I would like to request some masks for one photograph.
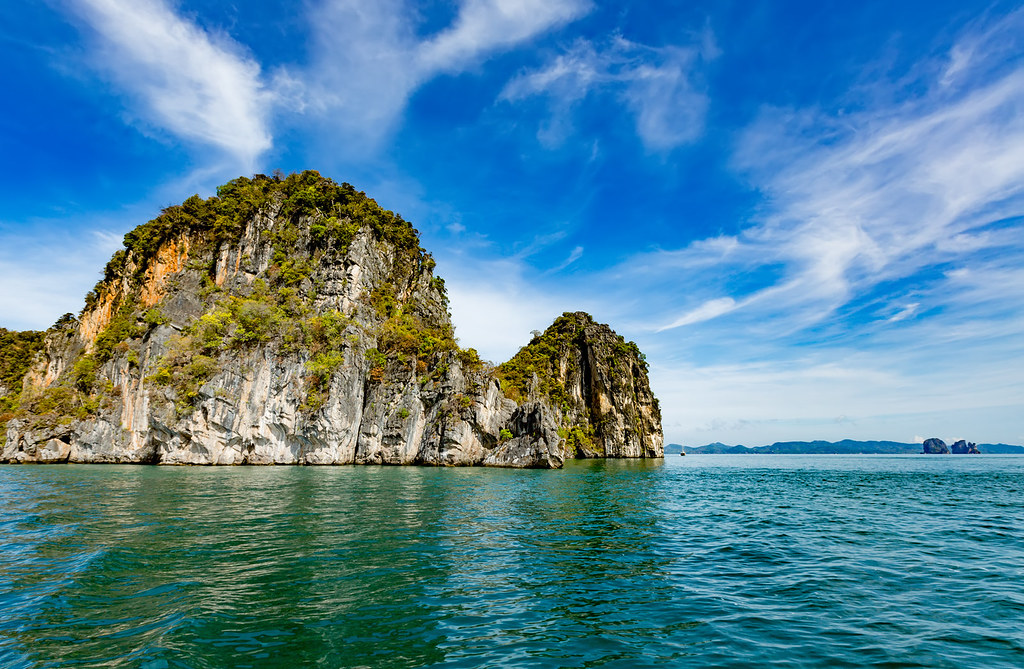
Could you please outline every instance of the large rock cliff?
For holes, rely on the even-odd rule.
[[[420,246],[413,226],[345,183],[340,186],[312,171],[283,178],[239,178],[218,189],[217,198],[193,197],[126,235],[125,248],[113,257],[78,319],[67,315],[48,331],[16,393],[7,391],[0,421],[4,462],[80,462],[188,464],[396,464],[560,467],[565,459],[577,457],[662,457],[662,432],[658,405],[650,390],[645,360],[637,348],[583,313],[565,314],[507,363],[495,368],[455,342],[443,280],[433,276],[434,261]]]

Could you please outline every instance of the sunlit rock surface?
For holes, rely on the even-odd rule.
[[[193,198],[126,236],[127,250],[115,255],[79,318],[65,318],[51,329],[24,377],[19,402],[3,418],[3,461],[227,465],[312,464],[473,465],[556,468],[574,457],[662,457],[663,445],[660,411],[649,386],[646,363],[637,348],[583,313],[568,313],[498,369],[456,345],[443,282],[433,275],[433,262],[410,225],[352,188],[308,172],[285,179],[236,179],[207,201]]]

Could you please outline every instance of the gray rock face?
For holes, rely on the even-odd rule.
[[[317,249],[311,239],[317,216],[298,219],[294,254],[283,261],[279,248],[284,222],[279,202],[249,219],[239,239],[216,242],[192,231],[165,241],[147,262],[129,253],[123,267],[76,322],[48,332],[45,347],[24,379],[25,408],[6,424],[0,462],[160,463],[185,465],[308,464],[474,465],[553,468],[573,456],[662,457],[661,418],[644,370],[612,368],[607,363],[619,339],[606,327],[591,323],[566,355],[579,362],[564,380],[578,404],[568,412],[539,397],[517,402],[507,397],[492,368],[461,351],[438,346],[426,365],[416,351],[432,332],[452,331],[443,284],[432,276],[432,262],[410,262],[409,255],[365,226],[357,230],[344,252]],[[593,452],[567,453],[568,428],[583,419],[598,426]],[[292,260],[308,263],[309,273],[266,298],[266,285]],[[403,325],[413,319],[424,325],[417,345]],[[332,328],[329,352],[316,352],[321,330]],[[122,324],[130,334],[114,344],[111,332]],[[268,335],[249,321],[271,323]],[[135,305],[131,317],[124,317],[124,304]]]
[[[534,468],[557,468],[563,465],[562,445],[563,441],[558,432],[558,427],[549,407],[539,401],[518,407],[512,416],[509,424],[510,430],[515,436],[494,448],[484,460],[484,465],[525,467]]]
[[[950,454],[950,449],[941,439],[935,438],[929,438],[924,441],[923,446],[923,454]]]

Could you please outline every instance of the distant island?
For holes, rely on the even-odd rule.
[[[907,443],[891,441],[860,441],[847,439],[835,442],[818,440],[777,442],[766,446],[751,447],[740,445],[731,446],[718,442],[696,447],[677,444],[666,444],[663,451],[668,454],[755,454],[920,454],[924,451],[921,443]],[[983,454],[1024,454],[1024,446],[999,443],[997,444],[977,444],[977,450]]]

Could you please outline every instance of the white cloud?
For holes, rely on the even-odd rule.
[[[529,343],[531,330],[545,330],[558,315],[570,308],[585,309],[586,305],[564,293],[560,295],[540,288],[523,276],[528,268],[517,258],[494,258],[488,259],[448,256],[441,254],[438,258],[438,272],[445,277],[456,332],[462,346],[477,348],[483,358],[499,363],[509,359],[521,347]]]
[[[591,7],[589,0],[463,0],[451,25],[431,36],[417,36],[416,9],[407,0],[326,0],[309,8],[310,62],[265,73],[246,49],[228,35],[206,29],[175,12],[166,0],[65,0],[96,37],[92,62],[130,98],[129,111],[146,125],[200,146],[220,149],[236,161],[229,171],[254,171],[259,157],[273,146],[272,119],[296,124],[300,116],[317,119],[336,132],[323,135],[326,143],[334,136],[354,153],[365,151],[393,131],[411,94],[421,85],[442,73],[456,73],[471,68],[490,55],[517,46],[585,14]]]
[[[694,88],[688,72],[693,66],[694,50],[673,49],[671,54],[659,66],[643,65],[633,71],[623,96],[636,118],[636,129],[645,146],[649,149],[660,151],[668,150],[695,140],[702,134],[704,121],[708,105],[708,96]]]
[[[736,301],[729,297],[715,299],[709,300],[692,310],[685,313],[681,316],[668,324],[658,328],[659,332],[709,320],[730,312],[737,307]]]
[[[591,2],[584,0],[465,0],[453,25],[419,45],[417,49],[417,67],[427,73],[462,70],[482,54],[516,45],[550,29],[575,19],[590,10]]]
[[[585,40],[580,40],[567,53],[559,55],[545,67],[529,72],[525,72],[508,82],[501,94],[502,99],[515,101],[539,94],[551,94],[558,102],[571,103],[584,98],[593,86],[605,83],[613,77],[607,70],[611,67],[612,56],[598,53],[592,44]]]
[[[61,314],[68,312],[77,313],[82,308],[85,292],[95,284],[111,255],[123,245],[121,236],[102,228],[90,233],[74,233],[66,231],[58,222],[48,221],[37,225],[30,235],[22,233],[14,235],[4,231],[0,236],[0,283],[4,288],[0,293],[0,314],[4,315],[0,327],[11,329],[44,329],[52,325]]]
[[[473,67],[492,54],[517,47],[588,12],[592,6],[585,0],[463,0],[451,25],[433,35],[422,37],[416,34],[416,11],[405,0],[385,0],[369,3],[358,0],[327,0],[311,12],[310,24],[313,35],[312,61],[307,67],[289,73],[290,80],[304,82],[307,111],[344,133],[346,142],[355,142],[362,148],[374,145],[394,129],[412,92],[439,74],[461,72]]]
[[[138,106],[138,110],[147,122],[188,141],[224,150],[247,170],[252,169],[258,156],[271,147],[272,137],[268,122],[272,97],[263,85],[259,64],[246,54],[243,48],[226,35],[209,32],[177,15],[162,0],[73,0],[73,7],[99,38],[95,61]]]
[[[918,303],[911,303],[902,308],[896,313],[887,319],[890,322],[898,322],[911,317],[918,311],[920,304]]]
[[[578,260],[583,255],[584,247],[580,246],[576,246],[565,260],[553,268],[548,272],[556,273],[566,268]]]
[[[419,83],[419,73],[414,63],[415,37],[402,0],[384,0],[368,3],[355,0],[326,1],[311,10],[310,17],[312,62],[305,68],[288,73],[294,80],[301,81],[308,105],[307,112],[320,117],[330,117],[329,124],[339,129],[348,137],[358,138],[359,131],[366,132],[366,141],[375,141],[391,130],[410,93]]]
[[[717,52],[707,33],[698,45],[687,47],[650,47],[618,37],[602,50],[587,40],[579,40],[566,52],[557,56],[541,68],[522,73],[506,85],[500,97],[508,102],[517,102],[538,95],[549,97],[552,118],[539,130],[538,137],[546,146],[556,146],[564,142],[572,131],[572,114],[575,107],[588,96],[600,93],[612,93],[632,112],[637,133],[646,148],[653,151],[666,151],[697,139],[702,133],[708,102],[707,96],[695,81],[699,60],[714,58]]]

